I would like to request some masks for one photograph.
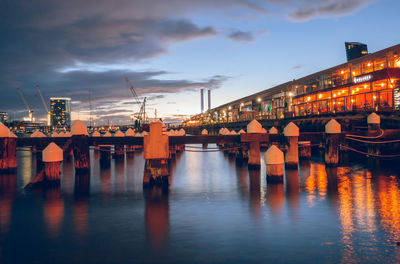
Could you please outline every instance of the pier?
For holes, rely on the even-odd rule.
[[[149,133],[145,132],[141,135],[135,134],[128,136],[118,130],[114,136],[108,135],[102,137],[98,134],[88,135],[86,126],[80,121],[75,122],[71,129],[71,135],[67,137],[48,137],[39,132],[28,138],[14,138],[6,126],[2,127],[5,137],[1,137],[0,142],[4,149],[1,161],[3,171],[12,170],[15,165],[15,154],[17,147],[29,147],[33,150],[40,152],[43,150],[43,157],[42,161],[46,163],[45,173],[32,180],[33,184],[50,179],[52,184],[59,179],[59,164],[63,158],[55,153],[64,152],[64,159],[69,157],[72,149],[74,159],[75,171],[79,173],[90,170],[90,147],[101,154],[101,164],[105,167],[109,166],[111,155],[115,158],[123,158],[125,154],[143,150],[146,162],[144,170],[143,187],[149,187],[156,185],[169,185],[171,175],[169,166],[170,160],[175,158],[176,154],[183,151],[205,152],[222,151],[234,156],[237,162],[247,162],[249,170],[259,170],[261,159],[260,149],[268,149],[267,153],[274,153],[279,150],[283,153],[285,166],[281,168],[271,169],[269,173],[275,178],[279,176],[283,169],[297,169],[299,159],[309,159],[313,153],[312,149],[318,149],[324,152],[326,166],[334,167],[338,165],[342,152],[350,152],[362,156],[367,160],[371,158],[378,159],[393,159],[400,158],[400,129],[383,129],[380,125],[380,117],[374,113],[368,117],[368,130],[363,133],[358,133],[342,131],[341,124],[333,119],[326,123],[324,132],[302,132],[295,123],[291,122],[280,132],[271,128],[265,128],[256,120],[251,121],[247,126],[246,131],[230,131],[226,128],[221,129],[217,134],[213,134],[203,129],[199,135],[186,134],[184,130],[177,131],[173,130],[167,131],[161,121],[151,123]],[[268,154],[265,161],[266,165],[276,164],[276,155],[282,155],[278,154]],[[203,146],[199,149],[183,146],[197,144]],[[208,148],[209,144],[216,144],[218,149]],[[385,145],[384,150],[379,146]],[[267,129],[271,132],[267,134]]]

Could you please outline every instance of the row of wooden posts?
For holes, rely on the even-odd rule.
[[[148,135],[144,135],[143,139],[145,166],[143,182],[144,186],[169,183],[170,170],[169,166],[171,157],[184,149],[185,140],[180,144],[170,144],[169,135],[174,133],[167,132],[164,124],[160,121],[150,123],[150,130]],[[267,177],[271,182],[282,181],[284,169],[297,168],[299,157],[310,158],[311,154],[311,146],[309,141],[299,143],[300,130],[292,121],[284,128],[283,133],[285,138],[284,151],[280,149],[272,142],[268,142],[269,147],[264,156],[264,161],[266,165]],[[260,146],[267,141],[266,132],[258,121],[254,120],[247,125],[247,132],[240,131],[240,143],[231,143],[225,144],[223,141],[226,135],[238,136],[225,129],[221,137],[214,137],[216,144],[236,154],[238,158],[248,160],[249,169],[256,169],[260,168],[261,159]],[[78,119],[71,128],[71,148],[73,153],[76,172],[86,172],[90,170],[89,137],[85,124]],[[7,127],[0,123],[0,170],[12,170],[17,168],[17,138]],[[325,125],[325,162],[327,166],[337,166],[339,159],[339,154],[341,130],[341,126],[336,120],[332,119]],[[42,159],[44,163],[44,181],[60,181],[60,165],[63,160],[63,150],[52,141],[42,152]],[[100,145],[96,147],[100,152],[100,162],[106,164],[110,164],[111,145]],[[115,155],[123,158],[125,151],[125,145],[115,145]],[[126,145],[126,150],[130,152],[143,148],[142,145]],[[213,137],[204,129],[201,138],[206,142],[211,143],[207,138]],[[279,131],[270,128],[270,134],[274,134]],[[370,123],[376,128],[376,121]],[[190,140],[190,135],[185,138]],[[205,142],[202,147],[207,147]]]

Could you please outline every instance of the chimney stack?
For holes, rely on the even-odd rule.
[[[205,112],[204,111],[204,89],[202,88],[200,88],[200,95],[201,99],[200,97],[201,101],[201,113]]]
[[[208,89],[208,109],[210,112],[211,108],[211,91],[212,90]]]

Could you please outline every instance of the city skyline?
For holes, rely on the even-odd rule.
[[[163,1],[149,1],[102,1],[79,3],[52,3],[41,1],[31,6],[21,2],[2,4],[1,12],[4,22],[1,27],[4,35],[0,50],[3,55],[0,88],[3,95],[0,99],[1,111],[7,111],[11,118],[20,119],[28,113],[15,88],[20,85],[38,120],[45,121],[46,115],[35,87],[36,82],[40,85],[46,100],[53,96],[72,97],[72,120],[79,119],[88,120],[91,100],[94,120],[100,124],[110,120],[115,123],[129,122],[131,115],[139,110],[123,78],[129,78],[140,96],[146,96],[148,101],[148,116],[153,117],[156,108],[159,116],[168,121],[200,112],[200,88],[212,89],[212,108],[239,98],[347,61],[344,46],[344,41],[359,41],[368,45],[369,53],[400,43],[400,38],[393,33],[393,26],[397,24],[395,7],[400,5],[394,1],[279,1],[218,1],[175,1],[166,5]]]

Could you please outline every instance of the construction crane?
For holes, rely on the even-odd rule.
[[[20,88],[20,87],[17,86],[16,88],[20,96],[26,107],[28,111],[29,119],[30,122],[34,122],[35,120],[33,116],[34,111],[30,109],[30,108]]]
[[[39,93],[41,99],[47,115],[47,125],[50,126],[50,111],[49,111],[44,99],[43,95],[38,84],[36,84],[37,89]]]
[[[146,112],[145,110],[146,98],[145,96],[142,103],[141,100],[140,100],[133,86],[130,82],[128,78],[127,76],[125,79],[131,92],[136,102],[134,102],[138,105],[140,105],[140,109],[138,115],[137,113],[136,117],[135,125],[138,129],[141,125],[141,123],[146,123]]]

